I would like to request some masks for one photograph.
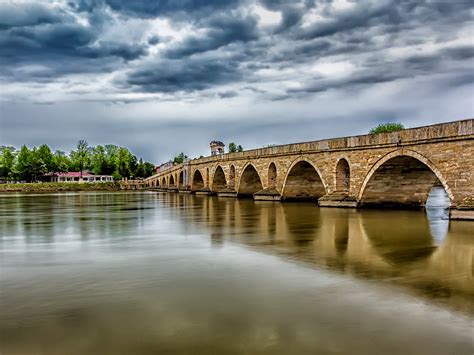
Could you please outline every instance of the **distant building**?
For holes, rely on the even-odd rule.
[[[109,175],[95,175],[88,172],[82,172],[82,178],[81,176],[81,172],[68,172],[64,173],[52,173],[45,176],[46,179],[51,182],[74,182],[78,183],[91,182],[113,182],[113,177]]]
[[[225,149],[225,145],[223,142],[219,141],[212,141],[210,142],[211,154],[212,156],[224,154]]]

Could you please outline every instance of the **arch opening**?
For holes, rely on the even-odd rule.
[[[172,176],[174,175],[170,175],[169,180],[169,187],[174,187],[175,181],[174,177]]]
[[[226,181],[225,174],[221,166],[218,166],[214,174],[212,184],[212,191],[216,192],[221,191],[226,189],[227,185]]]
[[[166,178],[164,176],[162,179],[162,184],[161,185],[162,187],[166,187],[167,186],[166,182]]]
[[[291,168],[286,179],[283,190],[282,199],[287,200],[316,200],[320,197],[326,194],[324,185],[317,171],[313,166],[313,165],[306,161],[300,161]]]
[[[268,171],[268,187],[271,188],[275,188],[276,185],[277,175],[276,165],[272,162],[269,166]]]
[[[263,185],[261,181],[260,177],[257,171],[253,165],[249,164],[242,173],[240,180],[238,195],[240,197],[251,197],[254,193],[263,189]]]
[[[204,188],[204,180],[200,171],[198,170],[197,169],[194,173],[192,183],[192,190],[199,190]]]
[[[379,166],[370,177],[361,195],[360,204],[362,206],[413,207],[421,207],[425,206],[429,194],[433,187],[440,187],[444,189],[442,184],[434,172],[427,165],[416,158],[406,155],[400,155],[389,159]]]
[[[339,160],[336,166],[336,191],[341,192],[349,192],[350,188],[350,169],[349,164],[347,160],[343,158]]]

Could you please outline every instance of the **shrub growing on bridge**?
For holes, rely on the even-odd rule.
[[[371,129],[369,133],[372,134],[383,133],[387,133],[400,131],[405,129],[404,125],[401,123],[383,123]]]

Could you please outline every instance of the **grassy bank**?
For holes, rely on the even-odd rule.
[[[104,182],[100,183],[34,183],[12,184],[0,184],[0,193],[9,192],[58,192],[65,191],[63,192],[72,191],[116,191],[120,190],[120,184],[115,182]]]

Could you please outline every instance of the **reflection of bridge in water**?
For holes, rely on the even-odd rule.
[[[416,293],[450,303],[459,308],[472,308],[474,273],[474,253],[470,236],[472,224],[466,221],[430,220],[425,214],[415,211],[385,211],[382,218],[378,210],[328,209],[314,208],[313,204],[278,204],[248,200],[223,199],[177,194],[158,194],[157,201],[167,207],[183,221],[183,226],[196,234],[209,235],[212,246],[220,247],[228,243],[237,243],[268,253],[274,253],[296,261],[316,265],[365,278],[385,279],[414,289]],[[446,234],[433,233],[433,226],[439,223],[450,224],[449,230],[445,228]]]
[[[473,119],[467,120],[411,129],[393,133],[357,136],[278,146],[196,159],[173,167],[149,178],[145,182],[146,187],[164,189],[178,192],[194,192],[200,194],[216,194],[223,197],[252,196],[257,200],[317,199],[320,206],[347,207],[370,206],[424,206],[430,191],[435,185],[443,187],[450,201],[452,218],[474,219],[474,170]]]

